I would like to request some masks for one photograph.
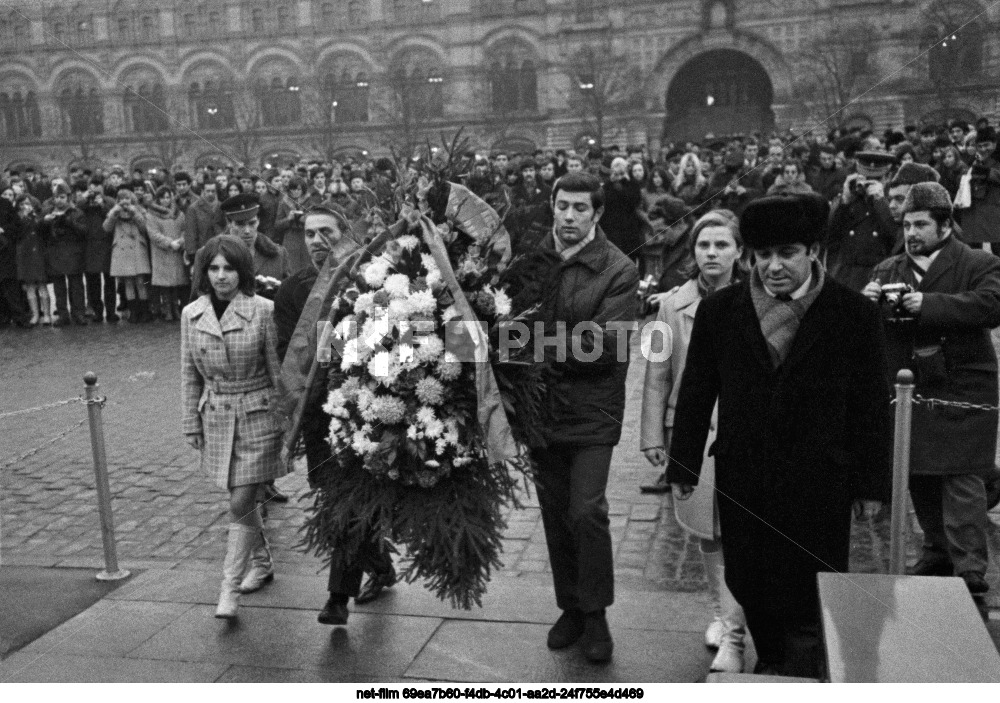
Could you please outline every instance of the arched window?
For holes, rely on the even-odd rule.
[[[261,81],[257,88],[257,99],[259,104],[261,124],[265,126],[283,126],[301,122],[301,110],[300,87],[298,79],[294,77],[290,77],[284,80],[278,76],[274,76],[269,81]]]
[[[84,79],[64,81],[58,95],[58,103],[64,135],[78,137],[100,135],[104,133],[103,110],[103,100],[98,89],[91,81]]]
[[[926,27],[921,38],[921,48],[927,52],[929,76],[933,82],[955,83],[981,73],[983,69],[985,36],[983,26],[978,20],[980,14],[977,6],[964,3],[959,0],[943,0],[928,7],[924,14]]]
[[[162,84],[157,82],[152,84],[142,83],[137,88],[131,85],[126,86],[123,98],[126,120],[126,130],[135,133],[159,133],[167,131],[169,127],[169,120],[167,115],[164,88]]]
[[[0,137],[10,140],[22,140],[41,136],[41,128],[40,115],[36,97],[34,91],[29,91],[23,97],[19,87],[15,87],[12,92],[0,92]]]
[[[536,112],[538,107],[537,90],[537,70],[534,62],[529,58],[523,58],[532,54],[528,47],[507,48],[507,49],[498,55],[494,55],[489,74],[492,109],[496,112],[508,113],[513,112]]]
[[[16,48],[22,48],[28,45],[30,38],[30,29],[28,20],[25,18],[23,13],[16,10],[0,17],[0,45]]]
[[[352,123],[367,122],[369,118],[369,82],[365,73],[352,68],[345,68],[338,73],[331,71],[324,76],[324,97],[331,107],[331,123]]]
[[[233,86],[231,81],[214,78],[208,78],[202,82],[196,81],[191,84],[189,90],[189,102],[193,116],[192,122],[197,125],[199,129],[211,130],[216,129],[230,129],[235,127],[235,113],[233,99]]]

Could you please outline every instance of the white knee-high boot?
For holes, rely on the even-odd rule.
[[[717,614],[705,635],[707,644],[710,635],[718,636],[718,652],[710,667],[712,671],[739,673],[743,671],[746,627],[745,616],[741,607],[725,583],[723,555],[721,549],[713,552],[702,552],[710,585],[717,600]]]
[[[229,527],[227,551],[223,567],[223,577],[218,605],[215,615],[218,618],[233,618],[237,616],[239,589],[252,550],[259,533],[259,529],[237,523],[231,523]]]
[[[269,543],[263,529],[259,527],[251,554],[250,566],[239,588],[240,592],[245,594],[255,592],[274,579],[274,566]]]

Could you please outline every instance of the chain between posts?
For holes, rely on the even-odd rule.
[[[4,413],[0,414],[0,419],[4,419],[10,417],[38,412],[49,409],[53,409],[59,407],[75,403],[84,403],[88,402],[82,396],[74,398],[68,399],[30,408]]]
[[[1000,411],[1000,406],[996,406],[985,404],[978,404],[961,401],[951,401],[934,398],[925,398],[916,393],[911,400],[911,405],[925,405],[929,407],[933,410],[936,407],[950,407],[969,410],[976,410],[988,412],[993,411]],[[891,404],[896,404],[896,399],[891,400]]]
[[[0,470],[6,469],[30,457],[43,449],[56,443],[87,422],[87,418],[84,418],[53,438],[38,446],[0,465]]]

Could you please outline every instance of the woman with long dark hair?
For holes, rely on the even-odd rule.
[[[219,235],[206,242],[200,280],[200,297],[183,309],[181,321],[182,391],[182,426],[190,446],[201,452],[201,465],[218,487],[229,489],[229,533],[216,618],[235,618],[239,594],[255,591],[274,578],[274,567],[256,500],[259,486],[286,474],[286,468],[279,458],[284,428],[275,412],[277,380],[281,371],[276,352],[277,334],[273,318],[273,302],[255,294],[254,258],[246,245],[238,237]]]

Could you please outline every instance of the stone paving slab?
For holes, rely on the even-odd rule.
[[[335,681],[378,681],[388,677],[399,679],[442,621],[438,618],[352,614],[348,628],[332,628],[317,623],[315,611],[266,608],[242,608],[239,618],[231,624],[213,617],[214,606],[195,606],[129,654],[135,658],[281,668],[322,670]]]
[[[112,657],[95,657],[72,655],[50,655],[42,657],[32,652],[20,652],[0,663],[0,682],[5,683],[208,683],[216,681],[229,668],[224,664],[194,662],[181,662]]]
[[[576,646],[558,651],[549,650],[545,643],[548,627],[540,624],[467,621],[446,621],[407,670],[406,675],[461,682],[527,681],[546,682],[693,682],[704,678],[712,659],[705,647],[701,634],[689,633],[622,630],[615,628],[615,654],[609,664],[600,667],[588,664]]]

